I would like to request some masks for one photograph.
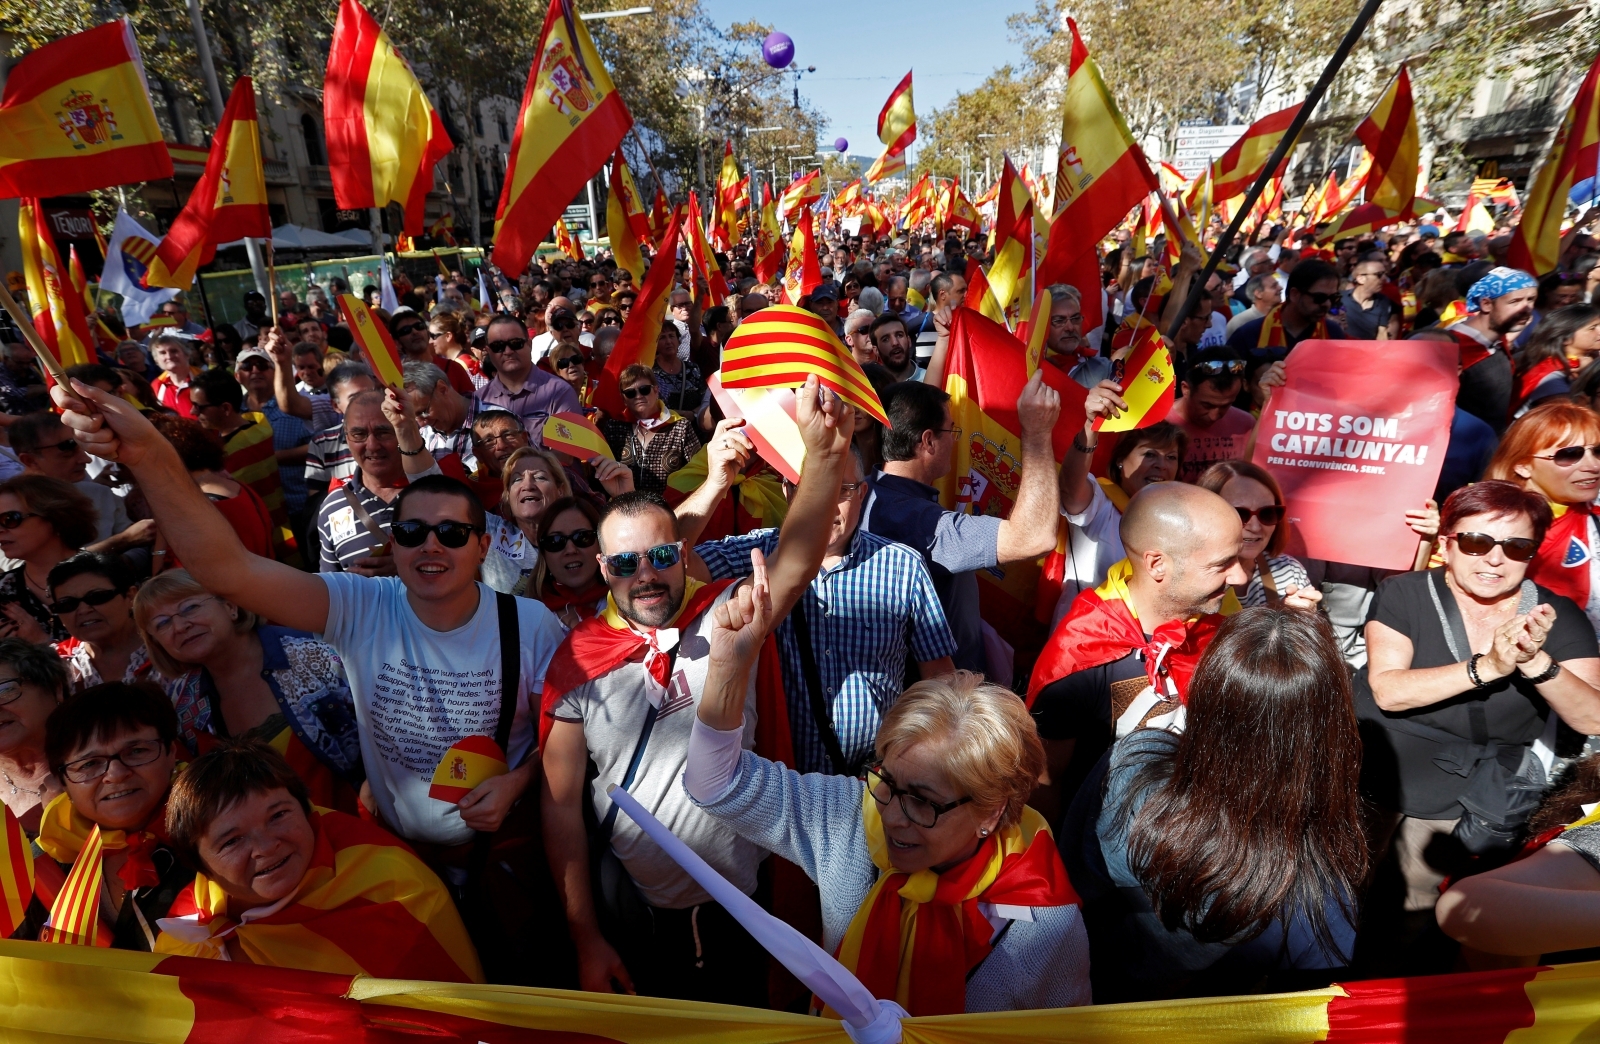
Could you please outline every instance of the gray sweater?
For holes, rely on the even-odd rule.
[[[876,880],[878,871],[869,854],[861,813],[865,785],[860,779],[816,773],[801,774],[745,750],[729,787],[716,799],[696,804],[746,839],[798,865],[820,888],[824,931],[823,948],[835,952],[849,924]],[[993,950],[966,982],[967,1013],[1076,1006],[1090,1003],[1088,938],[1077,905],[1031,908],[1032,921],[1010,920]]]

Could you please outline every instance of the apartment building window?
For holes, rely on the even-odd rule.
[[[509,143],[510,139],[507,121],[504,111],[497,113],[496,118],[498,127],[498,131],[501,142],[505,143]]]
[[[305,145],[308,163],[314,166],[323,166],[328,165],[322,141],[320,129],[315,118],[309,112],[301,115],[300,123]]]

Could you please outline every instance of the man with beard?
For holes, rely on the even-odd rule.
[[[1492,269],[1469,287],[1466,298],[1469,316],[1446,329],[1460,347],[1461,376],[1456,405],[1489,424],[1499,436],[1507,427],[1514,386],[1513,365],[1509,355],[1509,341],[1531,318],[1537,293],[1537,280],[1519,269],[1500,267]]]
[[[1254,355],[1274,360],[1282,358],[1300,342],[1309,339],[1344,339],[1344,331],[1340,324],[1328,318],[1331,304],[1339,300],[1340,279],[1337,270],[1325,261],[1309,260],[1296,265],[1287,280],[1286,300],[1259,319],[1240,325],[1226,343],[1243,357]]]
[[[681,839],[745,893],[753,893],[763,852],[694,806],[681,787],[696,706],[703,693],[708,669],[710,611],[734,595],[742,582],[771,597],[774,620],[790,613],[823,562],[849,457],[854,412],[811,377],[796,396],[797,422],[806,451],[803,473],[770,562],[752,552],[750,578],[703,585],[687,575],[686,550],[676,517],[659,497],[638,491],[614,498],[600,522],[598,556],[610,593],[602,613],[575,628],[552,661],[546,679],[541,726],[544,781],[542,813],[546,851],[578,952],[580,987],[595,992],[621,992],[758,1006],[766,1004],[766,954],[750,935],[608,798],[608,786],[625,788]],[[779,680],[773,663],[749,684],[743,728],[728,740],[793,764]],[[589,799],[609,849],[602,855],[601,880],[614,879],[622,887],[592,894],[584,801]],[[586,767],[592,759],[599,772],[591,788],[585,785]],[[637,891],[622,903],[617,894]]]
[[[887,369],[897,382],[922,380],[926,371],[916,363],[913,353],[913,346],[904,321],[898,316],[886,311],[871,324],[868,331],[870,339],[877,352],[880,363]]]
[[[352,572],[365,576],[395,576],[395,557],[389,553],[389,533],[393,503],[412,478],[441,473],[431,454],[420,452],[425,446],[408,401],[387,393],[371,391],[356,394],[344,408],[344,433],[356,466],[355,473],[330,492],[319,509],[316,522],[320,550],[319,572]]]
[[[1082,781],[1113,740],[1141,726],[1183,729],[1182,701],[1192,670],[1224,617],[1240,608],[1230,589],[1249,582],[1238,558],[1244,532],[1236,510],[1221,497],[1191,484],[1168,482],[1146,487],[1133,496],[1120,522],[1120,538],[1128,557],[1111,567],[1105,584],[1080,594],[1052,633],[1035,666],[1026,694],[1048,756],[1048,778],[1029,802],[1055,823]],[[1287,589],[1284,604],[1296,608],[1312,608],[1321,597],[1314,589]]]

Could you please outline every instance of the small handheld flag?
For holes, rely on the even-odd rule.
[[[429,794],[431,798],[456,804],[484,781],[509,772],[507,760],[497,743],[492,738],[484,736],[469,736],[459,741],[446,751],[432,778]]]
[[[889,423],[877,394],[856,361],[825,321],[808,310],[788,305],[776,305],[758,311],[743,322],[728,340],[722,355],[721,384],[726,389],[800,387],[813,374],[856,409],[862,410],[882,424]]]
[[[547,419],[542,430],[544,448],[564,453],[581,461],[589,461],[599,457],[614,460],[614,456],[606,439],[593,422],[583,415],[574,413],[559,413]]]
[[[759,456],[790,483],[799,483],[805,452],[795,416],[795,394],[789,387],[730,389],[722,386],[720,373],[713,373],[708,381],[709,388],[724,416],[742,418],[745,422],[742,432],[751,441]]]
[[[1096,431],[1118,432],[1149,427],[1165,419],[1174,402],[1176,378],[1171,356],[1156,326],[1149,325],[1142,328],[1126,359],[1123,398],[1129,408],[1117,419],[1097,419],[1094,426]]]
[[[0,809],[4,820],[0,827],[0,934],[7,938],[21,925],[34,892],[35,878],[31,846],[19,823],[9,809]]]
[[[387,327],[376,319],[369,308],[354,294],[339,295],[340,308],[356,342],[382,386],[398,389],[403,387],[402,363],[399,351]]]
[[[1027,324],[1025,360],[1025,374],[1030,379],[1038,369],[1042,358],[1049,329],[1051,310],[1053,306],[1051,294],[1047,288],[1040,291]]]

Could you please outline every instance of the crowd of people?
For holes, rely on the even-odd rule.
[[[922,1016],[1308,988],[1336,981],[1565,958],[1600,945],[1585,893],[1600,893],[1600,540],[1592,507],[1600,488],[1600,243],[1571,233],[1559,272],[1538,278],[1503,264],[1504,240],[1419,226],[1331,244],[1274,227],[1209,271],[1197,249],[1119,238],[1094,286],[1053,285],[1043,361],[1083,387],[1083,426],[1039,373],[1016,398],[1018,486],[1005,518],[940,503],[961,439],[943,379],[954,320],[989,249],[982,237],[830,234],[820,243],[823,282],[798,302],[831,326],[879,396],[885,425],[811,379],[794,397],[804,469],[787,482],[710,390],[730,335],[784,293],[756,278],[748,244],[718,258],[733,293],[712,308],[682,259],[651,363],[616,369],[619,413],[596,390],[641,291],[611,259],[533,261],[525,273],[484,272],[500,290],[490,308],[461,271],[376,310],[404,358],[402,385],[382,386],[320,288],[244,297],[245,320],[203,327],[178,297],[146,339],[127,338],[47,394],[28,346],[5,342],[0,402],[0,802],[35,848],[35,893],[14,936],[398,978],[536,985],[807,1010],[819,1004],[607,795],[624,788],[725,878],[835,954],[873,993]],[[1349,503],[1350,527],[1404,522],[1418,538],[1412,570],[1396,572],[1290,554],[1292,505],[1253,454],[1257,422],[1303,340],[1446,341],[1460,349],[1460,389],[1437,490],[1394,520]],[[1115,436],[1098,428],[1130,409],[1119,366],[1139,328],[1173,329],[1176,400],[1166,418]],[[1040,599],[1042,646],[994,618],[982,576],[1058,552],[1065,560],[1062,594]],[[563,412],[589,416],[612,450],[585,460],[543,445],[545,421]]]

